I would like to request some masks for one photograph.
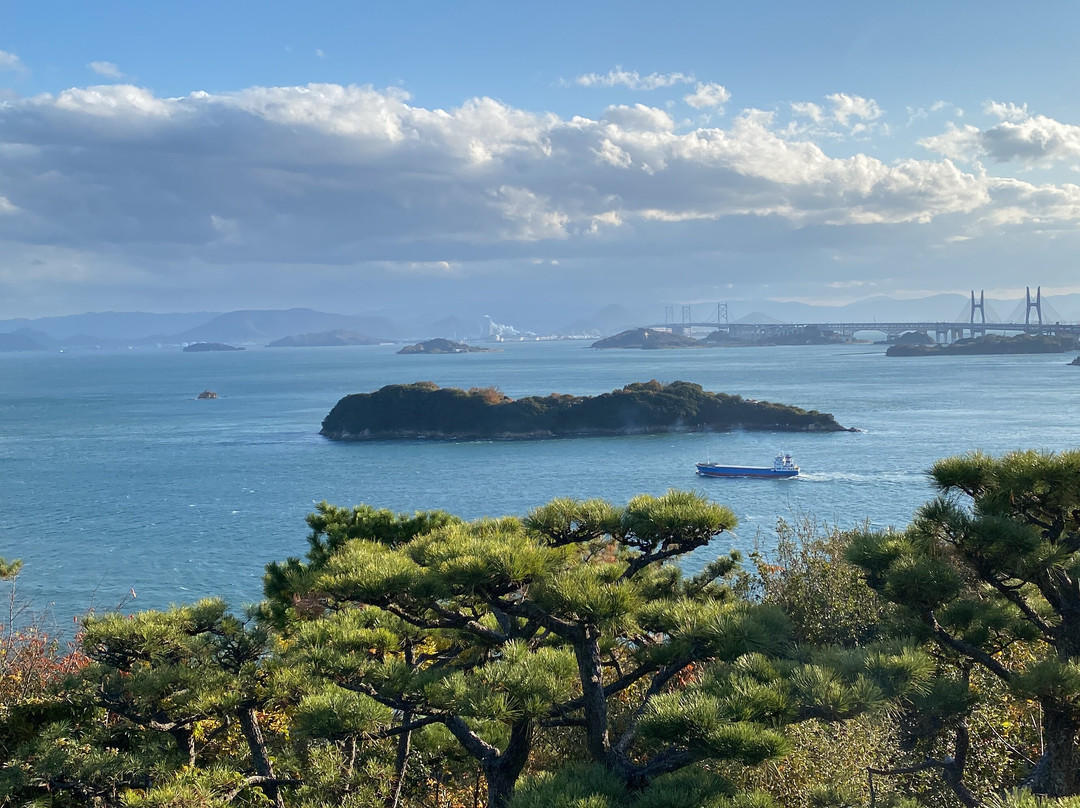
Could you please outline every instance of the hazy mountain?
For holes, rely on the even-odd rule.
[[[557,333],[572,335],[576,335],[597,333],[601,335],[610,335],[637,328],[647,324],[645,315],[638,313],[634,313],[620,305],[612,304],[601,309],[592,315],[575,321],[559,329]]]
[[[456,316],[448,316],[424,326],[420,330],[419,336],[426,339],[433,338],[445,338],[453,340],[476,339],[483,337],[483,327],[481,319],[471,320]]]
[[[356,332],[389,342],[437,337],[465,339],[482,336],[482,317],[467,309],[433,321],[413,315],[407,327],[383,313],[366,315],[343,315],[304,309],[281,310],[245,310],[219,314],[207,312],[184,313],[102,312],[34,319],[0,320],[0,333],[6,345],[55,347],[88,348],[120,348],[132,345],[150,347],[196,342],[215,342],[262,345],[285,337],[342,330]],[[970,317],[970,295],[940,294],[917,299],[899,300],[883,296],[871,297],[842,306],[816,306],[804,303],[763,300],[728,301],[730,322],[788,323],[949,321],[967,322]],[[531,329],[539,333],[586,334],[608,335],[664,321],[663,314],[636,312],[619,305],[610,305],[561,327],[545,327],[500,314],[495,318],[522,331]],[[1080,321],[1080,293],[1042,298],[1044,323]],[[987,322],[1024,321],[1025,300],[1022,294],[1015,299],[986,299]],[[695,320],[716,320],[716,307],[694,303],[691,318]]]
[[[755,311],[730,322],[745,324],[779,324],[785,321],[770,316],[760,311]]]
[[[57,348],[56,342],[46,334],[23,327],[8,333],[0,333],[0,351],[6,352],[19,351],[37,351]]]
[[[746,318],[762,316],[781,322],[798,323],[847,322],[967,321],[969,316],[969,299],[956,294],[942,294],[919,299],[901,300],[880,296],[868,298],[842,306],[818,306],[797,302],[765,301],[734,301],[728,304],[730,320],[734,322],[751,322]],[[770,320],[754,320],[759,323]]]
[[[383,340],[347,330],[335,330],[335,331],[305,334],[289,336],[269,343],[266,347],[317,347],[367,345],[380,344]]]
[[[340,315],[299,308],[286,310],[250,310],[236,311],[221,315],[195,328],[174,335],[174,340],[181,342],[215,342],[265,344],[288,336],[341,330],[354,331],[375,336],[381,339],[397,339],[406,336],[402,327],[388,318]]]
[[[154,334],[169,334],[193,328],[214,318],[218,314],[207,312],[158,314],[143,312],[93,312],[74,315],[41,318],[30,320],[24,318],[0,321],[0,332],[10,332],[20,327],[28,326],[53,338],[71,344],[72,337],[81,336],[95,343],[117,341],[118,343],[135,341]]]

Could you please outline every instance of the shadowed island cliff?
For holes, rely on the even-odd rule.
[[[431,382],[386,386],[374,392],[348,395],[340,400],[323,421],[320,434],[335,440],[426,439],[519,439],[640,434],[664,432],[749,430],[847,432],[830,414],[702,390],[701,385],[680,381],[665,385],[653,380],[592,397],[555,394],[512,400],[494,388],[440,388]]]

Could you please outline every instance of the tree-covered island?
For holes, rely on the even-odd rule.
[[[590,347],[596,349],[639,349],[646,350],[684,348],[701,348],[706,346],[703,342],[692,337],[662,330],[643,328],[637,328],[624,331],[612,336],[594,342]]]
[[[403,347],[397,353],[402,355],[417,354],[443,354],[491,352],[492,349],[467,344],[442,338],[435,338]]]
[[[847,431],[830,414],[704,390],[700,385],[679,381],[664,385],[654,379],[597,396],[550,395],[511,399],[494,388],[441,388],[430,382],[386,386],[374,392],[348,395],[340,400],[323,421],[320,434],[335,440],[365,440],[426,438],[447,439],[516,439],[640,434],[659,432],[753,430],[838,432]]]
[[[1080,345],[1075,337],[1064,335],[1038,334],[1022,334],[1011,337],[989,334],[981,337],[961,339],[949,344],[895,344],[886,351],[886,357],[901,357],[949,355],[983,355],[1061,353],[1076,350]]]

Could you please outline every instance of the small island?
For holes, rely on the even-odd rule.
[[[206,352],[229,351],[241,351],[246,349],[222,343],[210,342],[204,342],[202,343],[193,343],[183,347],[182,352]]]
[[[590,347],[596,349],[645,349],[701,348],[705,346],[697,339],[668,331],[644,328],[638,328],[621,332],[613,336],[596,341]]]
[[[475,346],[442,338],[437,338],[402,347],[397,354],[441,354],[487,352],[492,352],[492,349]]]
[[[793,327],[788,331],[754,339],[744,339],[731,335],[727,330],[716,330],[705,337],[701,342],[710,347],[756,347],[826,345],[843,344],[849,342],[843,336],[829,329],[812,324],[804,326]]]
[[[1022,334],[1012,337],[990,334],[980,337],[962,339],[952,343],[927,345],[917,344],[896,344],[887,349],[885,356],[894,357],[915,357],[945,355],[1005,355],[1059,353],[1076,350],[1080,346],[1080,342],[1074,337],[1063,335],[1041,334]]]
[[[841,426],[830,414],[704,390],[700,385],[681,381],[665,384],[652,380],[593,397],[558,394],[511,399],[494,388],[441,388],[430,382],[386,386],[372,393],[352,394],[341,399],[322,422],[321,434],[329,439],[351,441],[424,438],[450,440],[533,439],[540,438],[625,435],[669,432],[743,430],[822,432],[858,431]]]
[[[269,343],[266,347],[324,347],[362,345],[374,345],[381,344],[383,340],[348,330],[339,329],[331,331],[288,336]]]

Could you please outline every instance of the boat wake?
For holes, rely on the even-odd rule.
[[[809,482],[825,483],[830,482],[875,483],[908,483],[925,478],[925,474],[920,471],[902,471],[867,473],[837,472],[809,472],[803,471],[797,479]]]

